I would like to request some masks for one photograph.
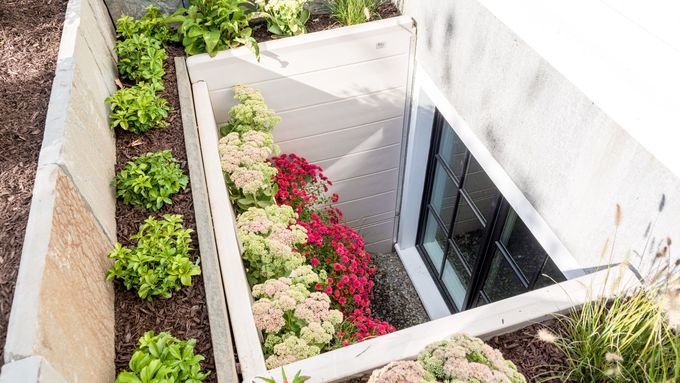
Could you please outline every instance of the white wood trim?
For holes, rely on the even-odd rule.
[[[611,270],[605,270],[489,304],[478,308],[472,309],[386,335],[342,348],[284,366],[285,371],[290,374],[300,371],[311,378],[307,383],[328,383],[341,381],[353,376],[364,374],[395,360],[414,359],[422,349],[429,344],[448,337],[456,333],[466,333],[470,335],[485,338],[512,331],[549,318],[552,314],[566,311],[573,307],[577,307],[597,296],[614,294],[639,284],[633,272],[626,268],[616,268]],[[275,377],[277,381],[281,379],[281,368],[253,375],[244,375],[244,381],[249,383],[257,376]],[[620,272],[621,279],[613,277]]]
[[[204,81],[193,84],[194,99],[197,123],[205,172],[219,259],[232,328],[242,374],[249,375],[265,369],[265,362],[259,332],[256,327],[252,313],[252,298],[241,257],[240,245],[236,234],[235,215],[230,202],[221,167],[218,150],[218,132],[210,102],[207,85]]]
[[[396,243],[395,249],[410,278],[413,285],[430,319],[437,319],[445,317],[452,314],[436,285],[418,250],[413,246],[406,248],[401,248],[399,243]]]

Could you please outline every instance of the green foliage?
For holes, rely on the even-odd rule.
[[[116,176],[114,180],[116,188],[116,197],[123,197],[123,203],[135,206],[142,206],[155,212],[166,204],[172,204],[171,196],[187,186],[188,178],[181,169],[179,164],[168,149],[139,156],[128,162],[125,166]]]
[[[182,215],[164,215],[162,219],[158,220],[152,216],[148,217],[140,227],[138,233],[131,236],[131,240],[136,241],[136,245],[130,249],[117,243],[108,256],[114,260],[114,266],[108,270],[107,276],[108,280],[116,278],[122,281],[127,289],[135,289],[141,298],[151,300],[156,296],[170,298],[173,292],[178,290],[183,286],[191,286],[192,276],[199,275],[201,271],[197,260],[194,264],[190,258],[191,229],[185,229],[182,224]]]
[[[291,36],[306,33],[305,24],[309,18],[310,14],[309,10],[304,7],[308,0],[255,0],[262,13],[258,14],[265,17],[268,27],[268,31],[276,35],[287,35]]]
[[[170,41],[179,41],[175,32],[170,28],[166,22],[167,15],[161,14],[160,8],[151,5],[146,8],[146,13],[140,20],[136,20],[129,16],[124,15],[120,17],[116,23],[116,35],[119,40],[124,40],[136,35],[145,35],[157,40],[163,45]]]
[[[120,372],[114,383],[200,383],[210,374],[202,372],[200,364],[205,358],[194,353],[195,339],[183,341],[164,331],[155,336],[153,331],[148,331],[139,340],[138,345],[129,362],[129,371]]]
[[[276,115],[273,110],[269,109],[265,103],[260,91],[238,83],[234,88],[235,98],[239,103],[233,106],[229,111],[229,115],[230,119],[226,125],[220,129],[221,135],[224,136],[232,132],[244,133],[250,131],[272,132],[273,129],[282,119]]]
[[[124,40],[117,42],[115,48],[118,59],[118,69],[120,75],[134,82],[143,81],[148,82],[158,89],[162,89],[163,82],[162,78],[165,73],[163,66],[163,60],[167,58],[166,51],[161,46],[161,42],[153,38],[143,34],[135,34]]]
[[[673,327],[666,318],[663,305],[680,298],[680,290],[660,294],[656,289],[641,289],[625,296],[618,296],[611,300],[599,299],[587,303],[565,316],[558,317],[563,331],[559,336],[548,337],[567,357],[568,369],[562,378],[566,381],[589,382],[680,382],[680,329]]]
[[[165,120],[170,110],[170,106],[167,100],[161,97],[156,97],[156,86],[142,82],[132,87],[119,89],[105,100],[111,105],[111,128],[118,126],[122,129],[138,134],[143,133],[155,128],[161,128],[166,127],[169,123]]]
[[[111,128],[118,126],[123,129],[137,134],[146,132],[154,128],[161,128],[167,126],[168,122],[164,119],[168,116],[169,110],[169,105],[166,99],[156,96],[156,86],[142,82],[132,87],[119,89],[112,95],[104,100],[111,105]]]
[[[182,8],[169,18],[168,22],[179,22],[177,31],[187,54],[192,55],[206,52],[213,56],[219,51],[242,45],[248,46],[259,57],[259,48],[252,34],[252,30],[249,26],[249,12],[248,3],[242,0],[191,0],[191,6],[186,9]]]
[[[292,381],[289,381],[287,377],[284,369],[282,367],[281,372],[283,381],[281,382],[283,383],[303,383],[307,381],[311,377],[307,376],[302,376],[300,371],[297,372]],[[262,382],[267,383],[277,383],[276,379],[272,378],[257,377],[256,379],[260,379]]]
[[[364,23],[370,20],[376,12],[377,8],[382,2],[384,0],[330,0],[329,7],[332,15],[344,25],[351,25]]]

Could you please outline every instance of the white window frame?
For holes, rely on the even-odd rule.
[[[416,63],[413,86],[405,165],[395,248],[409,275],[430,318],[434,320],[451,314],[440,292],[415,246],[430,143],[435,114],[437,109],[449,124],[524,223],[567,279],[572,279],[586,274],[580,265],[551,229],[547,223],[505,171],[448,100],[422,66]]]

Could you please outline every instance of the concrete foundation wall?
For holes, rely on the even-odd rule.
[[[72,0],[68,3],[35,183],[31,207],[4,352],[5,363],[0,381],[17,381],[12,377],[21,376],[23,382],[101,382],[114,380],[114,294],[112,284],[105,280],[105,273],[110,264],[107,255],[115,241],[115,201],[111,180],[114,174],[115,154],[115,138],[108,126],[108,108],[103,100],[115,90],[116,65],[113,52],[114,31],[102,0]]]
[[[585,267],[607,263],[599,256],[607,239],[613,237],[616,203],[622,207],[622,219],[616,239],[615,260],[629,257],[635,266],[641,261],[636,252],[645,252],[645,262],[652,261],[658,242],[667,237],[680,238],[680,180],[637,140],[628,133],[627,125],[617,122],[549,61],[535,50],[487,8],[479,0],[435,1],[402,0],[403,14],[415,17],[418,29],[416,63],[428,74],[474,133],[483,143],[580,264]]]

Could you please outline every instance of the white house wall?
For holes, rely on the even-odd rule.
[[[296,153],[323,167],[325,173],[334,183],[331,192],[337,192],[341,198],[339,206],[350,224],[363,234],[368,248],[377,252],[390,252],[392,244],[408,80],[413,32],[412,20],[406,16],[338,30],[333,30],[260,44],[261,54],[260,63],[245,47],[220,53],[214,59],[203,55],[188,58],[187,62],[192,83],[206,81],[217,126],[223,125],[228,119],[228,109],[234,105],[233,88],[234,84],[246,84],[262,91],[268,105],[283,118],[274,131],[275,140],[283,153]]]
[[[655,80],[656,94],[649,91],[632,94],[624,85],[641,80],[630,76],[611,77],[647,58],[636,58],[638,51],[678,61],[679,52],[663,48],[642,30],[632,34],[636,48],[624,52],[631,60],[608,60],[613,54],[593,49],[569,55],[560,52],[585,41],[581,46],[595,46],[594,42],[611,32],[598,30],[589,15],[582,23],[572,18],[572,27],[558,30],[551,46],[538,44],[546,39],[519,20],[522,12],[498,1],[485,0],[431,1],[403,0],[403,13],[414,17],[418,26],[416,65],[426,73],[445,98],[443,107],[455,111],[503,169],[583,268],[607,263],[599,255],[607,239],[613,237],[615,204],[621,205],[622,221],[616,238],[615,261],[629,257],[634,264],[641,262],[634,252],[644,252],[666,237],[680,238],[680,181],[671,169],[677,169],[662,146],[669,142],[677,142],[677,118],[673,117],[680,107],[662,109],[664,119],[659,121],[660,113],[646,113],[658,94],[668,87],[677,88],[677,72],[667,72],[667,60],[647,68],[640,76],[659,77],[658,70],[665,74],[666,82]],[[626,36],[634,26],[604,12],[597,3],[578,1],[570,7],[582,7],[597,14]],[[549,7],[531,6],[532,15],[551,31],[564,23],[557,12],[547,12]],[[659,146],[649,145],[642,135],[645,117],[649,123],[647,131]],[[671,97],[657,105],[664,106],[679,100]],[[578,72],[571,69],[580,63],[589,63]],[[637,44],[649,37],[647,47]],[[590,32],[585,40],[573,40]],[[600,80],[610,80],[609,89]],[[615,41],[605,47],[615,47]]]

